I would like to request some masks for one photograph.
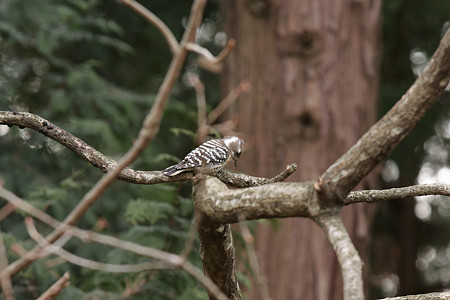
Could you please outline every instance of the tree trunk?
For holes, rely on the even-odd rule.
[[[237,45],[226,62],[222,85],[225,95],[243,79],[249,79],[253,90],[229,110],[231,114],[240,116],[239,130],[244,134],[246,149],[239,166],[245,173],[260,176],[271,176],[280,171],[289,163],[296,162],[300,168],[290,180],[308,180],[315,179],[362,135],[375,120],[378,82],[379,30],[380,0],[339,1],[293,0],[277,1],[261,0],[223,1],[227,36],[237,41]],[[311,221],[302,219],[283,219],[278,229],[268,224],[259,224],[256,243],[258,255],[264,274],[267,278],[270,294],[275,299],[342,299],[342,281],[338,264],[330,245],[320,228]],[[368,218],[367,207],[353,205],[343,211],[345,224],[364,260],[364,246],[368,236]],[[253,299],[259,299],[257,291],[253,290]]]

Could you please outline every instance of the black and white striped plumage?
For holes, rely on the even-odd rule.
[[[198,173],[213,175],[223,168],[230,160],[233,160],[235,165],[237,164],[237,159],[243,151],[244,143],[242,139],[234,136],[228,136],[221,139],[217,139],[209,140],[190,152],[180,163],[169,167],[161,171],[167,176],[174,176],[182,172],[192,171]]]

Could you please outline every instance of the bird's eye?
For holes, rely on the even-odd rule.
[[[239,158],[241,154],[241,152],[237,152],[236,154],[235,152],[235,157]]]

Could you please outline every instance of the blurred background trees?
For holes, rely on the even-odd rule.
[[[136,136],[144,115],[142,111],[148,110],[170,60],[170,53],[160,34],[138,15],[115,1],[2,0],[0,4],[0,110],[29,111],[48,119],[82,139],[106,155],[117,158],[129,147]],[[371,297],[439,290],[450,286],[450,206],[448,201],[435,196],[418,199],[412,199],[379,205],[375,214],[369,253]],[[100,172],[60,145],[34,132],[0,126],[0,176],[7,188],[61,220],[76,204],[88,188],[101,176]],[[80,227],[108,233],[139,243],[175,252],[182,249],[193,214],[189,185],[137,186],[117,181],[89,211],[80,223]],[[443,31],[450,26],[450,2],[443,0],[429,2],[392,0],[384,2],[382,10],[382,52],[380,73],[379,114],[383,114],[409,87],[436,47]],[[206,294],[196,282],[180,271],[169,270],[132,274],[113,274],[82,269],[62,262],[54,257],[49,257],[34,264],[12,280],[18,300],[36,297],[67,269],[72,273],[72,284],[65,289],[61,298],[71,299],[96,296],[107,299],[129,296],[135,299],[173,299],[189,299],[206,298]],[[432,181],[450,183],[448,160],[450,129],[449,97],[447,92],[394,152],[382,171],[380,184],[384,187],[399,186]],[[159,134],[154,142],[134,165],[134,169],[149,170],[162,169],[186,153],[195,145],[196,105],[194,93],[185,75],[177,86],[168,105]],[[224,19],[219,1],[210,1],[197,39],[215,54],[226,42]],[[160,1],[140,1],[164,21],[179,39],[191,4],[185,1]],[[17,260],[18,254],[10,250],[15,243],[29,250],[34,244],[26,232],[22,217],[14,213],[1,220],[0,227],[7,247],[9,261]],[[98,245],[69,242],[67,249],[83,257],[111,263],[135,263],[141,258]],[[220,101],[219,76],[197,69],[192,55],[185,68],[185,73],[196,72],[205,84],[209,110]],[[189,259],[197,265],[201,265],[197,246]],[[248,272],[243,273],[241,286],[251,289]],[[51,228],[40,227],[41,232],[46,234]]]
[[[244,1],[225,1],[226,31],[230,38],[236,39],[236,48],[230,55],[223,75],[224,89],[229,89],[243,79],[248,79],[253,88],[251,93],[233,107],[232,113],[252,116],[242,119],[239,129],[243,132],[247,148],[243,155],[242,170],[251,174],[269,177],[293,161],[299,165],[299,170],[287,181],[302,181],[315,180],[362,136],[375,121],[378,92],[378,64],[380,53],[380,1],[363,1],[354,5],[348,1],[324,1],[320,4],[313,0],[273,2],[269,1],[264,2],[265,6],[252,6]],[[263,272],[267,278],[270,295],[275,299],[312,299],[323,300],[342,299],[343,287],[340,268],[335,254],[322,229],[310,219],[289,218],[277,221],[277,225],[260,223],[257,229],[256,244]],[[344,223],[363,260],[367,260],[367,247],[370,236],[369,229],[374,207],[363,204],[343,208],[342,216]],[[373,175],[360,184],[359,188],[375,188]],[[260,294],[254,293],[251,299],[260,299]],[[369,275],[370,269],[364,268]]]

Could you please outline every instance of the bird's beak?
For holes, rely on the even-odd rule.
[[[237,160],[234,156],[233,159],[233,161],[236,168],[237,166]]]

